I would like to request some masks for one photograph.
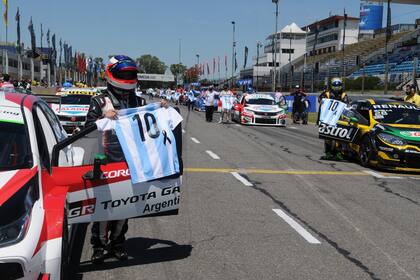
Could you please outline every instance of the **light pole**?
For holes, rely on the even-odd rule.
[[[272,91],[275,92],[276,88],[276,80],[277,74],[276,76],[277,60],[277,41],[278,23],[278,4],[279,0],[272,0],[272,4],[273,2],[276,6],[276,11],[275,30],[274,36],[273,51],[273,74],[272,87]]]
[[[232,89],[234,84],[234,80],[235,62],[235,48],[236,44],[235,39],[235,29],[236,25],[235,21],[232,21],[231,23],[233,27],[233,32],[232,55],[232,66],[231,73],[232,71],[231,80],[231,87]]]
[[[196,54],[197,60],[197,70],[198,68],[197,75],[197,82],[201,81],[200,80],[199,78],[201,73],[199,72],[201,72],[200,61],[200,55],[198,54]]]
[[[259,79],[259,51],[261,46],[262,48],[262,45],[260,41],[257,41],[257,51],[256,68],[256,89],[258,93]]]
[[[384,92],[386,95],[388,91],[389,81],[389,61],[388,48],[389,42],[391,38],[392,33],[391,28],[391,0],[387,0],[387,24],[386,31],[385,50],[385,67],[384,86]]]

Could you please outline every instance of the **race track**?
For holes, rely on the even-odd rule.
[[[205,280],[240,279],[420,279],[420,176],[405,174],[385,173],[364,168],[355,163],[345,162],[321,161],[323,142],[317,138],[317,131],[314,125],[283,128],[263,127],[247,127],[231,124],[205,123],[204,113],[188,112],[181,107],[184,118],[184,155],[185,171],[180,216],[172,217],[130,220],[127,244],[130,259],[122,263],[110,258],[104,265],[92,265],[89,260],[92,253],[89,243],[89,228],[86,235],[79,266],[73,279],[121,279],[201,279]]]

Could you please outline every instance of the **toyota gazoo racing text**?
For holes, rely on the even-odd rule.
[[[59,280],[66,275],[74,242],[82,237],[78,237],[74,224],[101,221],[107,221],[154,215],[176,215],[180,203],[181,177],[178,175],[133,185],[126,162],[107,162],[106,157],[101,152],[99,134],[95,125],[83,129],[72,137],[68,137],[52,109],[41,99],[33,95],[0,92],[0,143],[2,147],[0,157],[0,279],[23,279],[27,280],[42,279]]]
[[[399,171],[420,172],[420,108],[410,103],[402,102],[391,100],[381,100],[369,99],[367,100],[359,100],[352,103],[350,111],[345,111],[338,122],[337,126],[329,126],[325,124],[321,124],[319,128],[319,134],[320,138],[331,140],[335,140],[335,148],[339,152],[346,156],[356,158],[364,166],[372,166],[380,168]]]
[[[73,89],[73,88],[58,92],[56,95],[59,96],[59,104],[51,104],[52,109],[58,116],[62,125],[67,132],[71,134],[75,129],[83,127],[85,123],[87,114],[90,104],[92,96],[96,95],[97,91],[93,89]]]
[[[232,119],[237,121],[242,124],[251,125],[261,125],[282,126],[286,126],[286,114],[285,109],[276,104],[275,99],[271,95],[265,94],[244,94],[241,98],[239,103],[234,106],[232,115]]]

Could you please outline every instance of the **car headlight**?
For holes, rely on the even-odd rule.
[[[39,197],[37,182],[37,176],[35,176],[0,207],[0,247],[9,246],[18,243],[23,239],[27,232],[29,224],[33,205]]]
[[[255,113],[251,110],[246,108],[244,108],[244,113],[249,114],[253,114]]]
[[[378,138],[384,142],[392,145],[399,146],[403,146],[407,144],[405,140],[401,138],[390,134],[384,133],[380,133],[379,135],[378,133]]]

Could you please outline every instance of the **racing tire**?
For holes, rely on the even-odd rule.
[[[360,149],[358,154],[358,158],[360,163],[363,167],[367,167],[369,164],[369,163],[373,157],[373,146],[371,141],[369,137],[367,136],[365,137],[364,137],[361,143]]]
[[[69,231],[67,217],[67,211],[66,209],[64,210],[63,225],[62,239],[61,258],[60,279],[65,280],[69,279],[67,273],[68,275],[69,267]]]

